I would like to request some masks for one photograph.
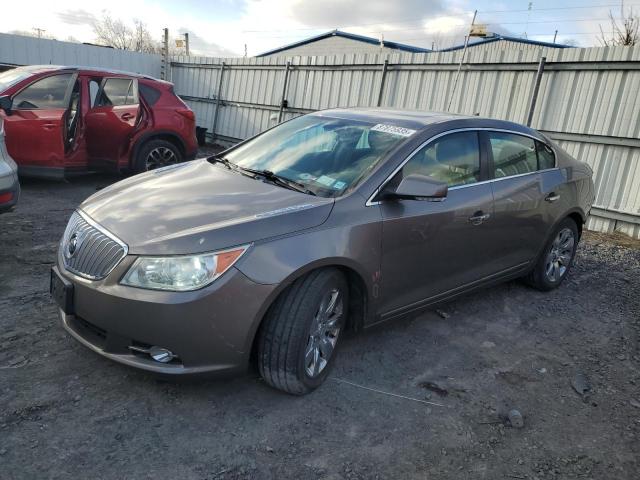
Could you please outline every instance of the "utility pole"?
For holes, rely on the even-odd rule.
[[[46,30],[47,29],[37,28],[33,28],[33,30],[35,30],[37,34],[37,38],[42,38],[42,36]]]
[[[553,41],[554,45],[556,42],[556,41],[558,30],[555,30]]]
[[[449,112],[452,101],[455,94],[456,88],[461,70],[462,65],[464,61],[465,56],[468,45],[469,39],[472,33],[476,18],[477,14],[477,10],[475,10],[469,31],[469,34],[465,36],[465,40],[463,50],[461,55],[460,60],[454,81],[452,91],[447,107],[447,112]]]
[[[244,57],[246,58],[248,56],[247,53],[247,45],[245,42],[244,47]]]
[[[169,47],[169,29],[164,27],[163,33],[164,31],[163,38],[163,46],[161,75],[161,79],[168,80],[168,71],[169,65],[168,67]]]

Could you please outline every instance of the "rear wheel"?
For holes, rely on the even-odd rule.
[[[168,141],[160,139],[146,141],[138,151],[134,166],[135,173],[139,173],[182,162],[183,157],[179,149],[172,143]]]
[[[577,247],[579,238],[579,232],[576,224],[574,220],[566,217],[554,231],[535,267],[525,279],[529,284],[538,289],[543,291],[547,291],[558,287],[566,277],[572,265]]]
[[[261,376],[271,386],[292,394],[301,395],[309,392],[321,385],[327,376],[334,361],[338,341],[346,321],[348,301],[348,285],[342,273],[336,269],[325,269],[313,272],[298,280],[278,298],[267,314],[259,334],[258,345],[258,365]]]

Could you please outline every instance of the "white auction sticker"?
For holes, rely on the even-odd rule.
[[[373,127],[369,130],[378,131],[404,137],[408,137],[414,134],[416,130],[390,125],[378,124]]]

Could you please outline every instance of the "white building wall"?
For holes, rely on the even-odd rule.
[[[331,36],[304,45],[281,51],[272,55],[267,55],[267,57],[284,56],[321,56],[347,54],[362,54],[367,53],[371,54],[380,53],[397,53],[399,50],[380,46],[338,36]]]
[[[88,45],[0,33],[0,64],[21,66],[26,65],[42,65],[49,64],[56,65],[83,66],[127,71],[151,76],[159,78],[161,71],[161,56],[120,50],[96,46]]]

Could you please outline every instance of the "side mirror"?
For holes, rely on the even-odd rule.
[[[8,96],[0,96],[0,109],[2,109],[6,114],[7,115],[11,115],[12,111],[12,99]]]
[[[400,184],[394,189],[385,190],[382,195],[387,198],[422,200],[442,200],[447,196],[448,190],[447,184],[436,180],[428,176],[417,174],[411,174],[401,180]]]

